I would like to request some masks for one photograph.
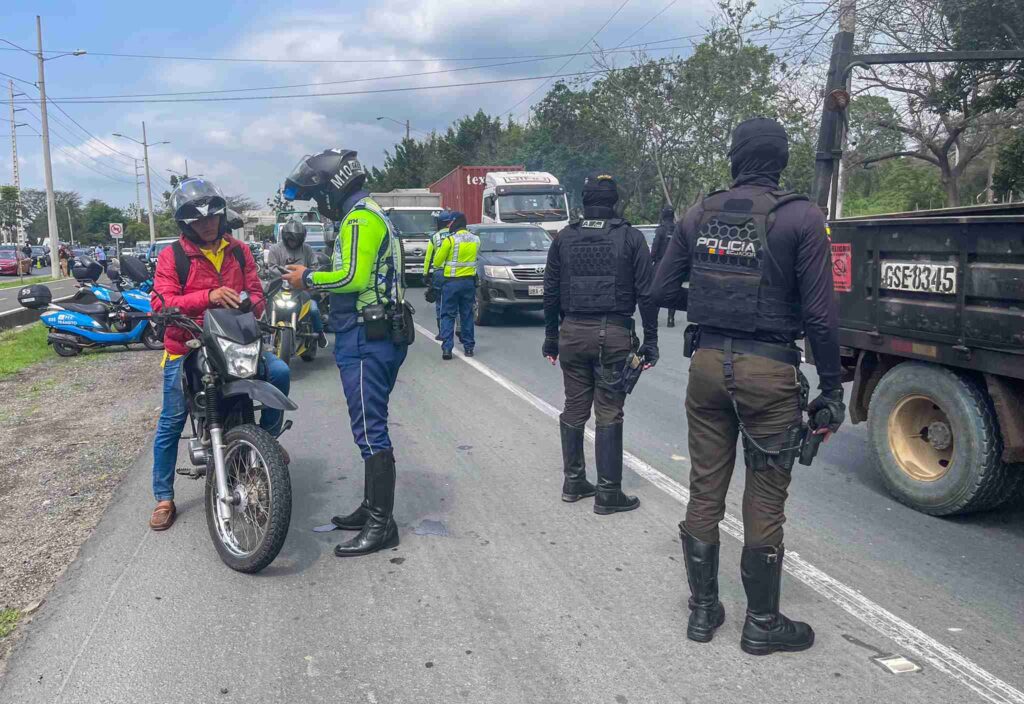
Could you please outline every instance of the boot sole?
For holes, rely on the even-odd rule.
[[[724,624],[725,618],[724,606],[721,611],[721,615],[717,623],[710,630],[696,629],[688,627],[687,632],[687,638],[692,641],[704,643],[712,641],[716,630]]]
[[[602,515],[608,515],[621,512],[631,511],[639,508],[640,504],[639,499],[637,502],[631,505],[623,506],[599,506],[595,504],[593,510],[595,514]]]
[[[386,541],[381,546],[371,550],[360,552],[339,552],[335,550],[335,556],[340,558],[349,557],[355,557],[369,555],[382,550],[398,546],[400,542],[398,532],[390,539]]]
[[[564,492],[561,496],[561,500],[564,502],[571,503],[577,502],[582,499],[592,497],[596,495],[596,491],[588,493],[580,494],[566,494]]]
[[[740,645],[741,649],[748,654],[758,656],[769,655],[776,652],[799,652],[807,650],[813,646],[815,639],[813,632],[808,643],[796,646],[781,644],[771,644],[741,640]]]

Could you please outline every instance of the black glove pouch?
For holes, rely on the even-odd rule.
[[[378,341],[390,339],[391,333],[391,325],[385,304],[375,304],[364,307],[361,312],[366,334],[367,341]]]

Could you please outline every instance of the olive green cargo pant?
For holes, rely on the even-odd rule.
[[[725,385],[722,350],[698,349],[691,359],[686,401],[691,466],[690,479],[690,496],[684,524],[687,531],[701,541],[717,544],[719,540],[718,525],[725,513],[725,500],[737,456],[738,422]],[[776,437],[801,418],[799,385],[796,367],[756,355],[734,353],[735,394],[737,403],[748,432],[758,440]],[[742,508],[745,544],[749,547],[782,545],[785,510],[791,473],[770,467],[757,473],[747,469]],[[762,443],[768,450],[778,447]]]
[[[605,426],[622,423],[626,393],[611,391],[598,383],[595,367],[599,360],[599,337],[602,326],[601,318],[589,319],[578,319],[566,318],[561,325],[559,343],[559,362],[563,373],[565,402],[561,420],[564,424],[581,429],[590,417],[593,408],[598,426]],[[620,325],[609,323],[606,329],[604,363],[609,369],[617,369],[621,367],[632,347],[631,331]]]

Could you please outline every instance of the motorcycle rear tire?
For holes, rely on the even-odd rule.
[[[312,332],[312,326],[308,326],[304,331],[305,335],[304,337],[306,346],[299,358],[306,362],[311,362],[315,360],[318,348],[318,336]]]
[[[141,340],[146,348],[152,350],[160,350],[164,349],[164,344],[157,335],[155,330],[152,324],[148,324],[143,332]]]
[[[261,571],[276,558],[286,539],[291,516],[292,496],[289,471],[279,444],[267,431],[254,424],[244,424],[230,429],[224,434],[225,457],[231,457],[233,445],[245,443],[252,447],[261,457],[266,468],[269,481],[269,502],[267,527],[258,546],[247,555],[236,555],[221,540],[217,526],[216,505],[216,474],[211,466],[206,476],[205,496],[206,516],[209,533],[220,558],[227,566],[236,571],[251,574]]]
[[[283,361],[290,366],[290,362],[296,348],[295,335],[294,329],[287,327],[280,327],[276,333],[275,346],[275,354]]]
[[[55,341],[52,343],[55,352],[62,357],[73,357],[81,353],[81,348],[70,344]]]

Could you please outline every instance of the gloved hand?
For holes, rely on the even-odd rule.
[[[646,338],[638,351],[638,355],[644,358],[645,368],[653,367],[659,359],[659,349],[656,341],[650,341]]]
[[[559,339],[556,337],[545,337],[542,347],[542,353],[545,358],[557,359],[559,352]]]
[[[819,410],[826,410],[830,417],[828,423],[815,429],[817,431],[824,429],[829,433],[836,433],[846,417],[846,407],[843,401],[843,393],[842,388],[824,391],[808,404],[807,411],[809,417],[813,419]]]

